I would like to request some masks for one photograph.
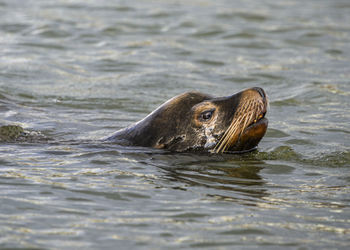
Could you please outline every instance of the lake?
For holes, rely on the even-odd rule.
[[[39,249],[350,249],[350,4],[348,0],[275,1],[271,0],[190,0],[145,0],[133,1],[55,0],[0,0],[0,125],[18,125],[27,130],[55,140],[51,142],[36,142],[0,143],[0,249]],[[100,139],[141,119],[169,98],[187,91],[198,91],[218,96],[226,96],[254,86],[264,87],[271,103],[268,112],[269,128],[256,151],[244,154],[213,154],[171,153],[160,150],[103,143]]]

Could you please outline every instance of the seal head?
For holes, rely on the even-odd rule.
[[[255,149],[267,130],[268,121],[265,117],[267,110],[268,101],[264,90],[260,88],[251,88],[240,92],[230,96],[217,98],[204,94],[196,92],[188,92],[175,97],[166,102],[142,120],[124,129],[118,131],[106,139],[123,145],[151,147],[180,152],[187,151],[206,151],[215,153],[230,152],[243,152]]]

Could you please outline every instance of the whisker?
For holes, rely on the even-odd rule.
[[[214,148],[214,152],[218,153],[223,152],[231,146],[237,141],[244,131],[247,126],[255,120],[256,120],[263,110],[265,105],[264,100],[249,100],[243,99],[242,102],[245,103],[244,105],[239,107],[236,111],[231,123],[222,136]]]

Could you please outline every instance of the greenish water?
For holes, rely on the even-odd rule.
[[[137,1],[43,1],[0,0],[0,125],[15,124],[49,138],[54,138],[53,142],[0,143],[0,248],[62,249],[348,249],[350,245],[350,7],[348,0],[274,1],[224,1],[191,0]],[[142,118],[166,100],[182,92],[194,90],[219,96],[228,95],[253,86],[263,87],[270,97],[269,129],[256,152],[240,155],[171,154],[153,149],[124,147],[97,141]]]

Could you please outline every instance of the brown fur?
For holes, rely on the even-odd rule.
[[[121,144],[139,146],[159,148],[174,151],[186,151],[190,150],[203,151],[218,153],[229,151],[245,151],[255,148],[265,133],[267,128],[267,119],[263,118],[266,112],[267,100],[265,93],[261,88],[252,88],[240,92],[231,96],[217,98],[197,92],[188,92],[175,97],[166,102],[142,120],[124,129],[118,131],[107,139]]]

